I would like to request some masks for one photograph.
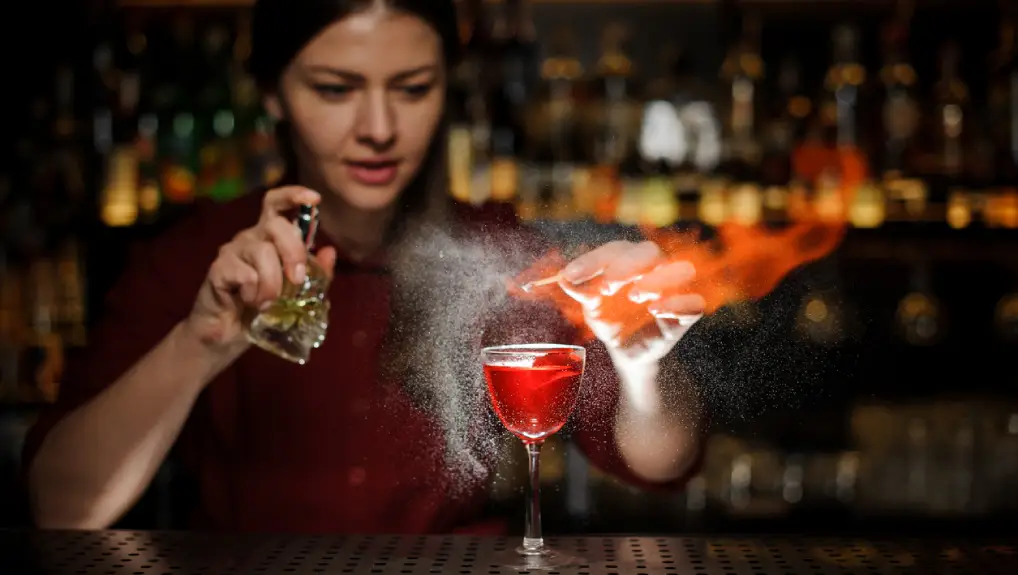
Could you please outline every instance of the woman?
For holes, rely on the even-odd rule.
[[[282,140],[293,170],[286,185],[221,206],[205,206],[137,259],[114,290],[86,355],[70,368],[58,406],[39,421],[27,440],[25,458],[35,520],[46,528],[107,528],[136,501],[172,448],[197,482],[199,497],[192,522],[202,528],[275,531],[442,532],[476,521],[491,460],[457,451],[462,448],[478,453],[478,427],[467,407],[477,405],[478,393],[459,393],[448,378],[479,372],[475,334],[461,333],[474,322],[449,323],[457,308],[424,305],[432,295],[456,290],[456,286],[421,285],[428,258],[425,235],[473,219],[492,237],[497,229],[511,233],[512,219],[448,206],[443,173],[443,117],[447,78],[458,46],[452,0],[259,0],[254,8],[252,70],[264,91],[266,108],[280,120]],[[591,385],[577,439],[594,462],[633,481],[665,485],[682,480],[698,452],[697,413],[678,393],[662,393],[658,364],[686,328],[679,327],[658,338],[647,337],[626,347],[609,346],[605,366],[607,391]],[[316,262],[333,274],[329,337],[306,366],[296,366],[248,345],[243,318],[278,296],[284,275],[298,282],[306,272],[305,252],[286,214],[304,203],[319,205],[321,220]],[[662,265],[655,245],[614,243],[590,252],[567,266],[563,286],[586,304],[588,322],[597,334],[610,334],[613,326],[598,323],[596,290],[614,288],[635,278],[680,284],[692,275],[688,264]],[[703,307],[698,296],[681,296],[655,304],[663,314],[697,314]],[[514,318],[532,325],[544,311],[519,312]],[[451,473],[465,457],[471,473]]]

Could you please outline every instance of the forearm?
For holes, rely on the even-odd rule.
[[[177,437],[199,393],[233,358],[202,344],[183,324],[178,324],[165,338],[118,380],[90,401],[69,414],[49,432],[32,462],[28,475],[33,515],[38,526],[45,528],[97,529],[107,527],[118,519],[143,493]]]
[[[701,416],[690,387],[680,373],[663,370],[659,363],[634,364],[616,358],[615,366],[620,382],[620,397],[615,425],[616,443],[621,455],[633,473],[648,481],[659,483],[670,481],[685,475],[696,460],[700,447],[700,434]]]

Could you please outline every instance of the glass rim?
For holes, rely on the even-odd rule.
[[[530,353],[538,353],[559,350],[585,353],[586,349],[582,346],[566,344],[544,343],[534,343],[530,344],[509,344],[485,347],[481,351],[482,354],[511,354],[516,355]]]

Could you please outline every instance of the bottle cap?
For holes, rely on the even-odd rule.
[[[317,230],[319,219],[319,211],[316,206],[308,205],[302,205],[299,210],[297,221],[297,225],[300,231],[301,238],[308,250],[312,248]]]

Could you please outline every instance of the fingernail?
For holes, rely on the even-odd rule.
[[[299,263],[294,266],[293,274],[295,283],[299,283],[304,282],[306,278],[306,267],[304,263]]]
[[[262,303],[260,307],[259,306],[259,311],[263,312],[266,311],[272,306],[273,302],[271,301],[267,301],[263,303]]]
[[[560,274],[562,279],[574,285],[583,284],[597,277],[601,274],[601,270],[589,270],[581,265],[573,267],[567,266]]]
[[[561,272],[561,277],[567,281],[574,283],[581,279],[584,272],[583,265],[568,264]]]

